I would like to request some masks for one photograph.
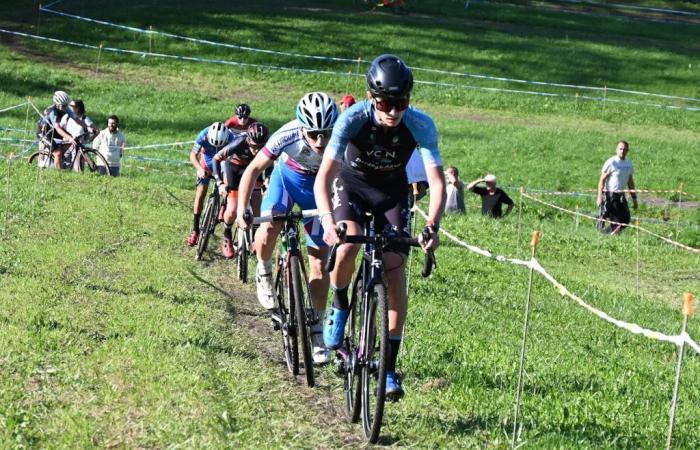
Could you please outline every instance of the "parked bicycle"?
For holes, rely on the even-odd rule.
[[[342,346],[336,352],[339,358],[339,371],[344,377],[344,386],[346,401],[346,410],[352,422],[362,421],[364,434],[371,443],[376,443],[381,429],[385,403],[386,369],[389,351],[389,334],[387,288],[384,281],[383,254],[385,247],[394,243],[419,247],[418,239],[386,234],[375,234],[374,225],[374,218],[366,222],[364,235],[346,236],[346,224],[338,225],[338,233],[344,243],[355,243],[364,244],[361,262],[353,283],[352,297],[350,301],[350,311]],[[434,253],[431,251],[426,254],[422,275],[428,277],[435,265]],[[340,244],[336,244],[331,248],[326,267],[327,272],[332,271],[335,265],[336,252]],[[428,229],[423,229],[423,239],[427,241],[430,236]]]
[[[281,237],[280,251],[277,257],[274,285],[276,300],[276,305],[272,312],[273,327],[281,333],[286,364],[290,372],[294,375],[300,375],[299,345],[302,349],[303,365],[307,384],[310,388],[315,385],[311,336],[311,328],[322,319],[316,316],[308,289],[308,278],[303,261],[303,256],[300,249],[298,223],[304,219],[317,215],[317,209],[298,212],[294,211],[284,214],[275,214],[254,219],[252,223],[257,224],[268,222],[284,222]]]
[[[107,160],[96,150],[84,147],[78,140],[75,144],[71,144],[64,153],[63,164],[63,169],[82,172],[86,171],[93,172],[98,172],[98,166],[103,166],[109,168]],[[53,156],[50,147],[40,143],[40,149],[29,156],[29,164],[36,164],[42,168],[53,167]]]

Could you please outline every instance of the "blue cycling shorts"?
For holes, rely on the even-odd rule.
[[[304,210],[315,209],[316,205],[313,190],[315,175],[308,175],[299,173],[291,169],[284,162],[279,161],[272,173],[268,189],[262,201],[261,210],[261,215],[280,214],[290,212],[296,203]],[[315,217],[304,219],[304,226],[306,233],[306,245],[315,248],[326,247],[323,237],[323,230],[319,218]]]

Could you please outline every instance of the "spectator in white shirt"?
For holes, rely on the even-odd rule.
[[[119,128],[119,119],[115,114],[108,118],[107,128],[99,133],[93,142],[93,148],[99,152],[105,159],[109,167],[100,166],[98,161],[98,169],[101,175],[106,175],[109,171],[109,175],[116,177],[120,175],[120,164],[126,142],[124,134]]]
[[[631,190],[631,195],[634,210],[638,207],[633,176],[633,166],[631,161],[625,158],[629,150],[628,141],[620,140],[616,148],[616,155],[610,158],[604,163],[598,185],[597,205],[602,208],[597,225],[599,230],[613,234],[618,234],[631,221],[630,213],[625,193],[627,189]],[[612,223],[606,229],[606,219],[617,223]]]

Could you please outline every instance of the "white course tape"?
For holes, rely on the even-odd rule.
[[[147,56],[185,61],[199,62],[229,65],[233,66],[274,70],[296,72],[308,74],[318,74],[338,76],[364,77],[364,74],[340,72],[328,70],[309,69],[262,64],[246,63],[236,61],[185,56],[150,52],[108,47],[103,47],[35,35],[3,29],[0,29],[0,33],[5,33],[40,40],[79,47],[116,53],[125,53],[143,57]],[[443,87],[450,87],[491,92],[521,94],[550,97],[569,98],[597,101],[601,101],[658,108],[688,111],[700,111],[700,107],[685,107],[670,105],[618,100],[608,98],[563,94],[485,87],[450,83],[415,80],[415,83]]]
[[[156,148],[163,147],[170,147],[181,146],[189,144],[193,144],[195,141],[184,141],[182,142],[168,143],[137,146],[133,146],[125,147],[125,150],[146,149]]]
[[[664,241],[670,244],[695,253],[700,254],[700,249],[691,247],[660,235],[640,226],[631,223],[625,224],[609,220],[605,220],[612,224],[626,226],[624,227],[634,228]],[[550,203],[529,195],[522,191],[522,196],[538,203],[569,214],[597,221],[601,220],[597,217],[593,216],[576,211],[572,211],[554,204]]]
[[[24,103],[17,105],[9,107],[2,109],[0,109],[0,113],[6,112],[12,110],[25,106],[29,103],[28,102],[24,102]]]
[[[440,228],[440,232],[461,246],[475,253],[504,262],[531,268],[539,273],[548,281],[558,289],[561,295],[571,298],[583,307],[598,317],[618,327],[639,335],[655,340],[672,343],[678,346],[687,343],[697,352],[700,354],[700,348],[687,333],[676,335],[668,335],[657,331],[644,328],[639,325],[617,319],[598,309],[588,304],[576,295],[571,292],[544,269],[536,258],[527,261],[493,254],[476,246],[470,245],[448,232],[444,228]],[[414,206],[414,210],[420,214],[427,220],[428,217],[426,213],[416,206]]]
[[[343,62],[355,64],[360,63],[369,64],[367,60],[315,55],[270,50],[224,43],[157,31],[150,29],[143,29],[90,18],[49,9],[41,6],[42,11],[78,20],[90,22],[145,34],[158,35],[191,42],[240,50],[262,53],[326,61]],[[700,102],[700,98],[677,96],[614,88],[579,85],[502,77],[425,68],[411,66],[412,70],[460,77],[526,84],[584,90],[589,90],[620,93],[669,99],[674,99],[695,102]],[[671,105],[662,105],[669,107]]]

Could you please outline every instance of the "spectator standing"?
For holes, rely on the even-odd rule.
[[[109,172],[110,176],[116,177],[120,175],[120,164],[126,142],[124,134],[119,128],[119,118],[115,115],[108,117],[107,128],[100,132],[93,142],[93,148],[103,156],[110,168],[99,165],[102,162],[98,161],[98,170],[101,175],[105,175]]]
[[[610,158],[604,163],[598,185],[597,204],[601,209],[598,225],[599,231],[615,234],[619,233],[625,228],[625,224],[629,224],[631,218],[626,196],[624,191],[628,188],[633,191],[631,195],[634,209],[638,208],[637,197],[633,176],[633,166],[631,161],[626,158],[629,148],[629,142],[620,139],[616,148],[616,155]],[[606,227],[605,219],[619,223]]]
[[[512,210],[514,206],[513,202],[505,192],[496,186],[496,179],[495,175],[489,174],[483,178],[472,181],[467,187],[468,190],[480,195],[482,203],[482,214],[491,216],[494,218],[499,218],[507,216]],[[503,214],[502,207],[503,204],[508,205],[506,212]],[[486,187],[477,186],[481,181],[485,183]]]
[[[446,212],[466,213],[464,197],[464,191],[465,185],[459,178],[459,172],[457,168],[452,166],[445,171],[446,181],[446,196],[447,194],[445,209]]]

